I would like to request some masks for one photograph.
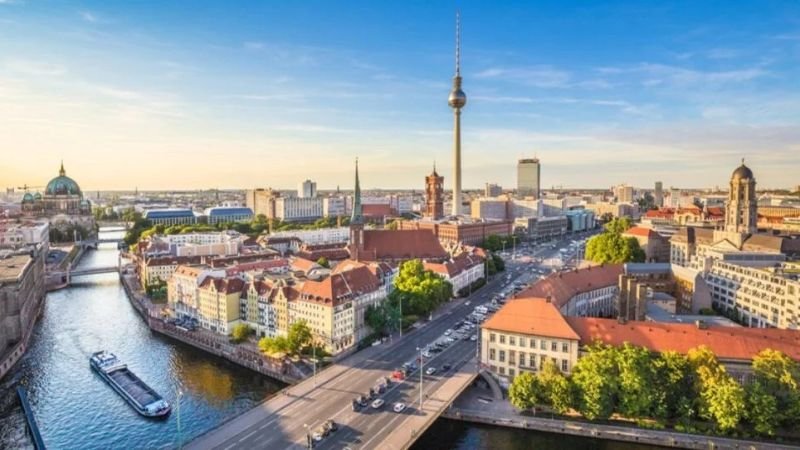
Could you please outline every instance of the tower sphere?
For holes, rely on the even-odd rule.
[[[460,87],[454,87],[449,96],[448,101],[449,106],[453,108],[463,108],[466,104],[467,99],[466,95]]]

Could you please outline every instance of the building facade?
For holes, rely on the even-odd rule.
[[[311,180],[307,179],[299,184],[297,192],[297,196],[301,198],[317,198],[317,183]]]
[[[154,209],[146,211],[145,212],[143,217],[154,225],[163,225],[167,226],[178,225],[188,225],[195,224],[197,220],[195,215],[191,209],[173,208],[167,208],[165,209]]]
[[[439,220],[444,216],[443,189],[444,177],[439,175],[434,167],[433,172],[425,178],[425,206],[424,217],[434,220]]]
[[[541,168],[539,158],[527,158],[518,160],[517,169],[517,195],[521,197],[531,196],[537,199],[541,197],[540,186],[540,182]]]
[[[252,221],[253,217],[253,212],[250,208],[244,207],[214,207],[206,209],[204,213],[207,218],[209,224],[214,225],[218,223],[225,223],[248,222]]]

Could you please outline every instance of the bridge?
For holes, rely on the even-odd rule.
[[[90,275],[106,273],[115,273],[120,271],[119,266],[112,266],[108,267],[100,267],[78,270],[73,270],[67,272],[68,279],[72,277]]]
[[[353,411],[351,402],[357,395],[366,395],[381,377],[390,376],[393,370],[421,355],[418,349],[434,342],[472,311],[475,305],[488,301],[501,287],[501,276],[472,296],[446,305],[433,321],[399,339],[363,350],[321,371],[316,376],[286,389],[257,407],[192,441],[186,448],[195,449],[307,448],[310,434],[331,418],[340,428],[313,446],[322,449],[340,449],[346,447],[353,449],[407,449],[449,406],[478,377],[483,377],[499,390],[494,379],[478,369],[475,359],[480,341],[458,340],[442,352],[423,359],[423,366],[401,382],[394,381],[381,397],[386,403],[381,409],[374,409],[369,406],[358,412]],[[408,407],[401,413],[392,412],[394,402],[404,402]],[[436,367],[436,373],[426,373],[429,367]]]

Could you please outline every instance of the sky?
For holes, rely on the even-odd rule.
[[[57,173],[60,160],[83,189],[293,188],[306,177],[317,181],[319,189],[351,188],[353,162],[358,156],[363,188],[422,188],[434,162],[448,189],[452,179],[453,113],[446,103],[454,72],[455,10],[462,11],[462,84],[468,100],[462,114],[463,185],[473,189],[492,181],[511,188],[516,185],[516,159],[540,157],[543,187],[606,187],[622,183],[650,188],[656,180],[673,187],[723,187],[742,157],[754,171],[760,187],[792,187],[800,180],[800,1],[594,1],[445,2],[306,1],[300,2],[139,1],[135,2],[0,0],[0,186],[43,185]]]

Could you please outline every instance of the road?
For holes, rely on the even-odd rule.
[[[536,276],[531,269],[536,265],[507,260],[507,273],[498,275],[484,287],[468,298],[455,300],[434,314],[434,319],[420,328],[391,343],[368,349],[347,358],[320,372],[315,382],[312,378],[288,389],[286,394],[282,394],[190,443],[186,448],[244,449],[267,448],[305,448],[309,433],[320,427],[328,418],[339,424],[339,430],[314,445],[320,449],[339,449],[348,447],[352,449],[388,448],[382,439],[414,415],[432,413],[419,410],[419,371],[414,371],[404,382],[394,382],[382,396],[386,403],[379,411],[368,406],[359,412],[352,411],[351,400],[359,395],[366,395],[380,377],[389,376],[393,370],[419,356],[418,348],[431,344],[471,313],[476,305],[486,303],[509,284],[507,276],[526,284]],[[433,375],[423,375],[423,393],[432,396],[450,374],[476,355],[479,342],[459,340],[425,362],[422,370],[432,366],[439,370]],[[392,404],[399,401],[410,406],[401,414],[391,411]],[[538,250],[536,257],[547,258],[558,252],[558,244],[555,249]],[[445,363],[452,366],[448,372],[440,370]],[[472,333],[479,335],[477,327]]]

